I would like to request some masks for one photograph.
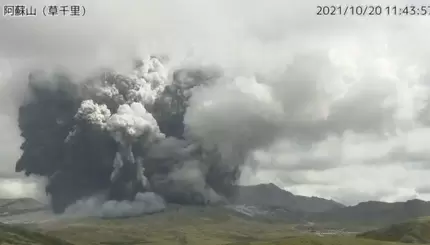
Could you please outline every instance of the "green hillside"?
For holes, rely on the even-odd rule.
[[[387,242],[366,239],[356,238],[349,236],[342,237],[338,236],[319,237],[317,236],[297,236],[299,237],[294,237],[281,239],[272,241],[260,242],[255,242],[247,243],[249,245],[400,245],[403,243]],[[242,245],[247,244],[245,243],[232,243],[228,245]]]
[[[375,230],[363,233],[358,235],[358,237],[367,238],[376,240],[387,241],[395,241],[407,243],[418,243],[425,244],[430,243],[430,217],[425,217],[406,222],[391,225],[385,228]]]
[[[225,209],[202,207],[181,207],[176,209],[170,209],[165,212],[139,217],[116,219],[98,219],[94,218],[82,220],[64,221],[50,224],[43,227],[45,233],[57,237],[61,238],[79,245],[94,245],[98,244],[113,245],[142,245],[146,244],[159,245],[177,244],[182,245],[278,245],[284,244],[289,245],[344,245],[389,245],[393,243],[357,238],[353,235],[344,234],[323,236],[297,230],[295,225],[280,222],[256,221]]]
[[[0,224],[0,244],[5,245],[72,245],[71,243],[46,235],[36,232],[30,231],[20,227],[6,225],[4,224]]]
[[[312,214],[307,216],[306,220],[319,223],[326,222],[331,222],[345,224],[361,225],[383,227],[391,224],[403,222],[425,216],[430,216],[430,202],[415,199],[413,200],[409,200],[405,202],[399,202],[391,203],[371,201],[358,204],[359,205],[335,209],[324,212]]]

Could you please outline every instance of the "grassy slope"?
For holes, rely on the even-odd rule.
[[[76,220],[72,222],[54,224],[44,229],[46,233],[72,242],[81,245],[103,244],[110,245],[169,244],[219,245],[223,244],[236,245],[280,245],[284,244],[293,245],[299,244],[320,245],[382,245],[395,244],[378,241],[358,239],[353,236],[333,236],[321,237],[302,234],[295,230],[292,224],[259,222],[235,215],[225,210],[206,208],[191,208],[187,207],[147,216],[122,219],[103,220],[99,219]]]
[[[357,225],[382,227],[406,221],[420,217],[430,215],[430,202],[415,199],[404,202],[387,203],[374,201],[364,202],[354,206],[331,210],[327,212],[311,214],[306,219],[317,223],[328,222],[335,222],[343,225],[347,224],[355,226]]]
[[[248,245],[399,245],[403,243],[384,242],[373,240],[355,238],[350,236],[343,236],[345,237],[335,236],[322,237],[312,236],[298,236],[300,237],[285,238],[272,241],[260,242],[253,242]],[[245,245],[242,243],[232,243],[228,245]]]
[[[30,231],[20,227],[5,225],[0,223],[0,244],[5,245],[71,245],[71,243],[66,242],[54,237],[49,236],[36,232]]]
[[[398,241],[420,243],[430,243],[430,217],[424,217],[407,222],[405,222],[388,226],[388,227],[367,232],[357,235],[360,237],[384,241]]]

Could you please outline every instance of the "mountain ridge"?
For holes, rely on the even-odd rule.
[[[319,222],[338,222],[345,223],[343,222],[366,224],[378,224],[383,225],[400,222],[424,216],[430,216],[430,202],[417,199],[413,199],[401,202],[390,202],[392,203],[385,202],[373,201],[363,202],[353,206],[348,206],[319,213],[312,214],[307,217],[310,221]]]
[[[239,186],[238,188],[237,195],[231,200],[233,204],[246,205],[277,207],[287,208],[292,211],[307,212],[322,212],[346,206],[335,201],[318,197],[311,197],[296,195],[290,192],[280,188],[272,183],[268,184],[263,184],[244,186]]]

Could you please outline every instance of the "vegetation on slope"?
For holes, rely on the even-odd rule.
[[[27,230],[23,228],[15,226],[6,225],[4,224],[0,224],[0,244],[5,245],[73,245],[70,243],[62,240],[58,238],[53,237],[36,232]]]
[[[395,223],[405,222],[406,221],[424,216],[430,216],[430,202],[427,202],[415,199],[404,202],[389,203],[372,201],[361,203],[355,206],[346,207],[325,212],[310,215],[305,218],[309,221],[321,223],[322,222],[337,222],[343,224],[352,223],[356,225],[360,224],[363,225],[376,225],[380,227]]]
[[[430,219],[426,217],[425,218],[421,218],[407,222],[396,224],[391,225],[388,227],[367,232],[357,235],[359,237],[377,240],[384,241],[392,241],[408,243],[422,243],[420,244],[430,243]]]
[[[373,240],[363,239],[359,238],[355,238],[351,236],[330,236],[324,237],[312,236],[300,236],[292,237],[270,241],[261,242],[241,243],[232,243],[227,245],[246,245],[244,244],[251,245],[400,245],[401,243],[386,242]]]
[[[294,225],[281,222],[273,222],[250,219],[228,210],[215,207],[180,207],[167,210],[166,212],[138,217],[118,219],[97,219],[75,220],[62,223],[57,223],[45,227],[45,233],[82,245],[94,245],[98,244],[111,245],[142,245],[146,244],[161,245],[175,244],[186,245],[300,245],[390,245],[394,243],[363,239],[359,239],[352,235],[329,235],[322,237],[297,230]]]

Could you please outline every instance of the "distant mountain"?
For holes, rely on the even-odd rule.
[[[415,199],[404,202],[397,202],[391,203],[375,201],[363,202],[353,206],[345,206],[334,201],[316,197],[308,197],[296,195],[282,189],[273,184],[261,184],[252,186],[243,186],[239,187],[238,194],[232,202],[234,206],[230,206],[238,212],[254,217],[260,217],[264,216],[270,219],[279,219],[292,222],[301,222],[332,223],[358,225],[378,227],[390,224],[402,222],[424,216],[430,216],[430,202]]]
[[[242,204],[251,206],[274,207],[278,207],[292,211],[303,212],[322,212],[343,207],[345,206],[334,201],[316,197],[310,197],[295,195],[290,192],[284,190],[273,184],[258,184],[260,185],[246,186],[240,186],[236,197],[232,200],[233,204]]]
[[[404,202],[389,203],[372,201],[360,203],[356,206],[352,206],[335,209],[320,213],[309,214],[306,219],[310,221],[321,222],[334,222],[362,224],[374,224],[383,225],[401,222],[424,216],[430,216],[430,202],[415,199]]]
[[[47,205],[40,202],[34,199],[30,198],[18,198],[16,199],[0,199],[0,216],[7,216],[15,214],[19,214],[47,209]]]

